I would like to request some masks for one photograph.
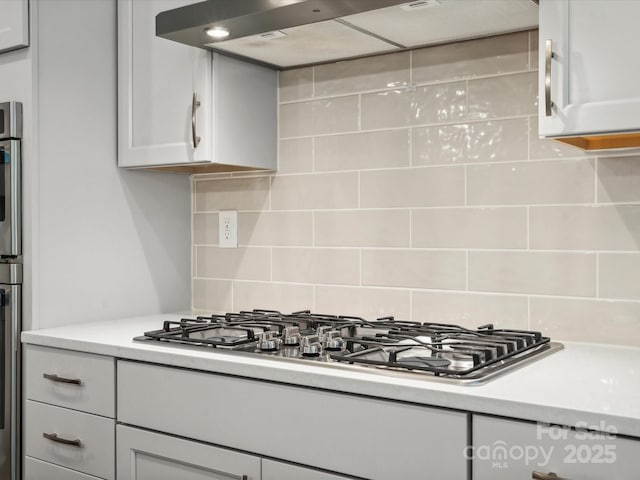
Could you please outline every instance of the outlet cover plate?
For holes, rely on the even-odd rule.
[[[233,210],[219,211],[219,244],[220,248],[237,248],[237,211]]]

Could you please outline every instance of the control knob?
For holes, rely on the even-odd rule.
[[[322,348],[318,336],[306,336],[302,337],[301,346],[302,355],[308,357],[319,356],[321,352]]]
[[[266,352],[270,352],[277,351],[280,343],[280,339],[276,338],[276,332],[271,331],[267,331],[258,335],[258,347],[261,351]]]

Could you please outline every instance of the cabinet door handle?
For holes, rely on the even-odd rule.
[[[197,94],[193,92],[192,103],[192,141],[194,149],[197,148],[201,141],[201,137],[197,135],[197,125],[196,110],[200,107],[201,103],[198,99]]]
[[[61,377],[56,374],[51,374],[44,373],[43,378],[56,382],[63,383],[78,385],[82,385],[82,381],[79,379],[73,379],[69,378]]]
[[[72,440],[63,438],[54,433],[51,434],[47,433],[43,433],[43,437],[54,442],[77,447],[81,447],[82,445],[81,441],[78,439]]]
[[[551,74],[552,60],[555,56],[552,49],[552,40],[548,39],[550,40],[546,40],[545,59],[545,112],[547,117],[552,116],[552,109],[553,103],[551,99]]]
[[[561,477],[558,477],[556,473],[551,472],[547,474],[535,471],[533,471],[532,474],[532,479],[539,480],[570,480],[565,478]]]

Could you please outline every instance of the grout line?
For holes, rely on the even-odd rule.
[[[389,246],[366,245],[354,246],[317,245],[312,244],[304,245],[251,245],[239,244],[239,249],[253,249],[257,250],[278,249],[311,249],[316,248],[328,250],[349,250],[353,251],[361,249],[368,250],[387,251],[395,251],[404,252],[408,251],[419,252],[447,252],[494,253],[498,254],[503,253],[527,253],[532,255],[552,253],[557,254],[565,254],[569,255],[576,254],[582,255],[586,254],[635,255],[640,255],[639,250],[590,250],[568,249],[535,249],[531,250],[526,248],[500,248],[446,247],[422,247],[400,246],[389,247]],[[204,248],[217,248],[219,244],[194,244],[193,247]]]
[[[479,75],[429,82],[423,82],[413,85],[413,67],[410,71],[410,87],[427,87],[459,84],[463,82],[512,76],[529,74],[538,70],[536,66],[535,70],[527,69],[483,75]],[[402,89],[402,86],[397,86],[385,88],[378,88],[367,90],[355,90],[351,92],[347,92],[331,95],[316,96],[315,81],[315,67],[313,77],[314,77],[312,97],[285,101],[281,101],[278,105],[286,105],[311,102],[317,100],[327,100],[352,96],[362,94],[371,94],[397,91]]]
[[[598,176],[599,158],[595,158],[594,161],[594,203],[597,204],[599,203],[598,192]]]
[[[413,250],[413,224],[414,220],[413,215],[413,209],[409,209],[409,248]]]
[[[465,291],[469,291],[469,250],[466,250],[465,253]]]
[[[595,157],[568,157],[566,158],[556,158],[529,160],[525,159],[519,160],[476,162],[447,163],[439,164],[416,165],[408,166],[402,165],[386,167],[351,169],[327,170],[308,172],[280,173],[268,175],[258,175],[254,176],[248,175],[240,177],[208,178],[197,180],[198,183],[207,182],[224,182],[231,179],[235,180],[242,179],[267,178],[284,177],[294,177],[330,175],[338,176],[344,174],[363,171],[372,172],[380,171],[382,172],[416,170],[439,169],[449,169],[460,168],[468,166],[499,166],[544,164],[573,163],[589,161]],[[401,130],[407,130],[407,128],[402,128]],[[308,137],[299,137],[302,138],[310,138]]]
[[[412,291],[416,293],[420,292],[445,293],[464,295],[474,295],[490,297],[512,297],[526,299],[530,305],[531,299],[570,300],[579,300],[587,302],[628,303],[626,304],[640,305],[640,299],[630,298],[590,297],[586,296],[584,297],[565,295],[538,294],[525,292],[516,293],[510,292],[503,292],[445,289],[439,288],[401,287],[393,286],[375,285],[333,284],[316,284],[299,282],[281,281],[272,282],[267,280],[241,279],[198,277],[192,281],[222,281],[231,282],[233,288],[235,288],[235,284],[248,283],[252,283],[266,285],[276,285],[313,287],[317,287],[321,286],[350,289],[359,289],[364,288],[374,290],[383,290],[401,292]]]
[[[600,253],[596,253],[595,264],[595,296],[596,298],[600,298],[600,277],[599,273],[600,269]]]
[[[526,246],[527,250],[531,250],[530,239],[530,206],[526,206],[526,237],[527,235],[526,242]]]

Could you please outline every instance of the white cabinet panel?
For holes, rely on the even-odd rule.
[[[467,440],[467,414],[427,407],[218,375],[119,360],[118,365],[118,421],[283,460],[374,480],[388,480],[392,478],[419,478],[427,480],[458,480],[467,476],[467,464],[463,455]],[[288,419],[302,419],[288,426]],[[388,455],[389,447],[395,452],[393,456]]]
[[[347,477],[340,476],[326,473],[311,469],[268,460],[262,460],[262,480],[348,480]]]
[[[28,400],[26,404],[24,420],[25,444],[25,454],[32,457],[105,479],[114,480],[115,436],[114,420]],[[65,440],[72,441],[79,441],[79,444],[64,444]],[[52,439],[44,436],[56,435]]]
[[[211,54],[204,50],[187,46],[155,36],[155,16],[163,11],[197,2],[190,0],[118,0],[118,7],[119,145],[119,165],[124,166],[170,164],[203,161],[207,160],[210,150],[208,134],[204,136],[196,149],[190,132],[193,94],[198,96],[201,105],[196,112],[195,122],[203,132],[211,128]]]
[[[212,446],[124,426],[117,425],[117,480],[260,480],[260,458]]]
[[[640,131],[640,91],[637,87],[640,80],[640,66],[632,53],[640,41],[640,30],[637,26],[637,21],[640,16],[640,2],[625,0],[540,0],[539,56],[539,91],[540,135],[545,136],[564,136],[636,131]],[[546,57],[546,48],[548,40],[551,44],[553,55],[550,64],[550,92],[545,91]],[[551,114],[547,115],[545,104],[546,97],[553,102]]]
[[[32,345],[25,345],[25,372],[24,377],[26,398],[50,404],[110,417],[115,417],[115,363],[113,358],[99,355]]]
[[[97,477],[88,475],[62,467],[46,462],[41,461],[30,457],[26,457],[25,460],[24,480],[101,480]]]
[[[584,429],[574,430],[511,420],[473,415],[473,480],[530,480],[534,471],[548,474],[552,472],[560,477],[575,480],[601,480],[605,479],[626,480],[637,480],[640,469],[640,439],[618,438],[609,434],[598,432],[588,432]]]
[[[29,45],[28,6],[28,0],[0,0],[0,53],[25,47]]]
[[[197,172],[224,171],[243,169],[275,169],[277,146],[277,72],[273,70],[155,36],[155,18],[158,13],[194,3],[194,0],[118,0],[118,164],[122,167],[144,167],[173,166],[175,171],[193,172],[192,167],[199,164]]]

